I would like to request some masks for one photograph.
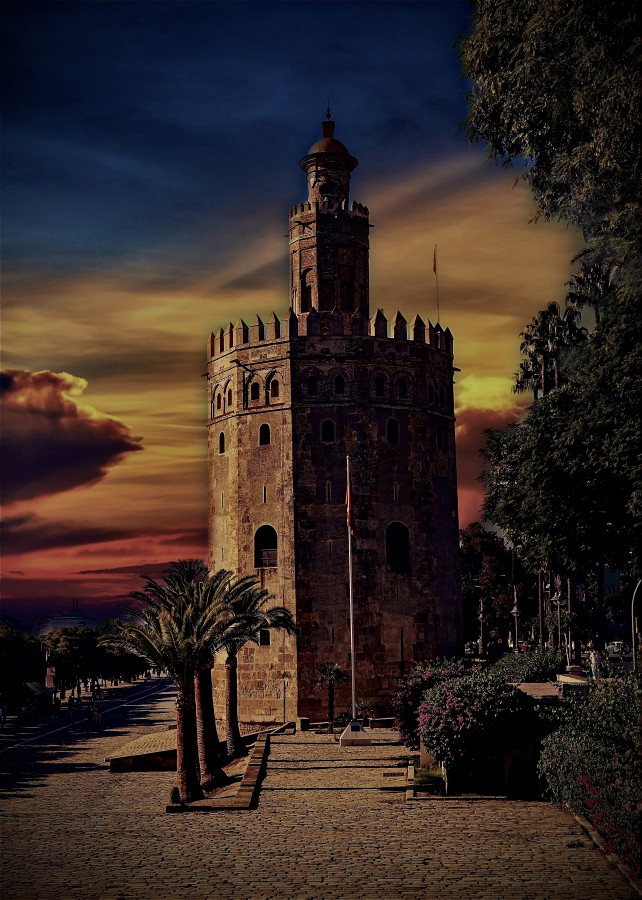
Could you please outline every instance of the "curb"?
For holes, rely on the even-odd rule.
[[[568,806],[564,806],[591,839],[597,848],[603,853],[609,864],[617,868],[628,881],[637,893],[642,897],[642,881],[632,869],[625,864],[616,856],[608,852],[606,848],[606,844],[604,840],[587,819],[572,812]]]
[[[207,799],[188,804],[168,804],[164,810],[168,813],[239,811],[254,809],[258,806],[258,797],[260,784],[265,774],[269,752],[271,734],[280,732],[285,726],[280,726],[272,732],[263,732],[257,736],[255,744],[248,761],[245,772],[234,797],[227,800]]]

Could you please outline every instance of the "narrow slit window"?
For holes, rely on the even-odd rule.
[[[397,502],[399,498],[399,484],[394,482],[393,487],[393,502]]]
[[[221,492],[221,509],[224,509],[224,492]]]
[[[230,388],[228,391],[227,398],[227,402],[229,408],[232,404],[232,391]]]
[[[330,481],[326,481],[326,502],[330,503],[332,499],[332,486]]]
[[[267,486],[265,485],[263,485],[263,503],[266,503],[267,501]]]
[[[216,406],[217,410],[221,410],[222,406],[222,396],[220,393],[217,395],[216,402]]]
[[[259,444],[262,446],[270,445],[271,441],[270,426],[267,424],[263,424],[260,426],[259,437]]]
[[[224,454],[225,452],[225,435],[222,431],[219,436],[219,454]]]
[[[332,540],[328,540],[328,557],[332,557],[333,553],[333,544]]]

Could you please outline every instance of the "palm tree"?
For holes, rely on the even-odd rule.
[[[562,315],[558,302],[551,301],[534,317],[521,334],[520,350],[524,358],[520,364],[520,371],[516,375],[513,390],[518,393],[527,390],[533,390],[534,401],[562,385],[561,363],[564,353],[585,340],[588,334],[587,330],[579,325],[580,317],[576,308],[568,305]]]
[[[324,663],[319,666],[317,670],[318,682],[319,686],[323,686],[327,687],[328,695],[328,716],[329,722],[328,733],[334,733],[334,696],[335,684],[343,682],[347,679],[347,675],[341,667],[334,663]]]
[[[233,611],[234,627],[230,627],[221,637],[219,644],[226,653],[225,667],[226,671],[226,698],[227,752],[229,757],[233,758],[244,754],[244,746],[240,733],[238,714],[238,654],[243,646],[248,643],[259,644],[261,629],[283,629],[289,633],[293,633],[295,629],[293,618],[289,610],[282,606],[267,608],[267,603],[275,598],[260,586],[255,576],[246,576],[229,585],[227,599]]]
[[[229,606],[218,601],[218,580],[203,577],[207,570],[200,560],[188,560],[170,564],[162,585],[147,576],[144,591],[133,592],[131,596],[142,604],[142,609],[128,609],[130,619],[118,624],[114,633],[105,636],[104,644],[132,653],[143,658],[151,665],[165,669],[177,688],[177,785],[181,803],[203,797],[199,776],[197,741],[195,686],[196,676],[212,658],[212,648],[217,646],[221,635],[230,625],[232,614]]]

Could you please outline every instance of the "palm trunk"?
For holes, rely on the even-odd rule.
[[[240,735],[238,717],[238,694],[237,671],[237,657],[233,653],[227,656],[225,665],[226,669],[226,696],[227,748],[228,756],[232,758],[243,756],[245,748]]]
[[[328,707],[329,727],[328,729],[329,733],[334,733],[333,725],[334,717],[334,684],[331,680],[328,684]]]
[[[211,667],[198,670],[195,676],[195,694],[196,734],[200,772],[200,780],[202,785],[225,782],[226,777],[222,767],[222,759],[220,751],[214,711],[211,674]]]
[[[176,708],[177,776],[177,781],[181,802],[189,802],[203,798],[203,793],[200,783],[198,769],[198,758],[196,746],[196,724],[194,696],[179,690],[176,702]]]

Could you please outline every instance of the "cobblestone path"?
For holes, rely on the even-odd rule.
[[[294,900],[342,900],[350,898],[472,898],[536,900],[627,900],[639,897],[617,869],[612,868],[570,816],[548,804],[493,801],[405,801],[403,793],[383,789],[399,784],[406,752],[396,744],[381,742],[365,747],[340,748],[332,736],[305,734],[273,737],[267,773],[256,811],[168,815],[163,811],[174,779],[173,773],[109,773],[104,757],[144,731],[162,729],[173,716],[171,692],[163,691],[105,716],[102,730],[64,732],[2,753],[2,900],[121,900],[175,900],[274,898]]]

